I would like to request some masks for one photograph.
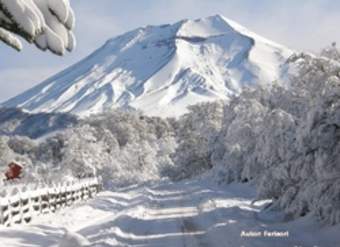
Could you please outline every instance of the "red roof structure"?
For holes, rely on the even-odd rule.
[[[8,165],[7,172],[6,170],[5,175],[7,180],[11,180],[15,179],[20,178],[21,173],[23,168],[22,166],[14,162],[12,162]]]

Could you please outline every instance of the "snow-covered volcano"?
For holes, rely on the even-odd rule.
[[[150,26],[137,29],[112,39],[92,54],[71,67],[18,96],[11,99],[1,105],[7,107],[20,107],[33,112],[70,112],[83,116],[101,112],[117,107],[140,109],[149,115],[170,116],[176,116],[184,113],[187,106],[204,101],[210,101],[218,99],[227,99],[231,95],[239,92],[243,86],[258,83],[267,84],[281,77],[284,70],[284,62],[292,54],[291,50],[266,39],[250,31],[238,24],[218,15],[196,20],[184,20],[172,25]]]

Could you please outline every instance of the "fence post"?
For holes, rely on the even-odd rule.
[[[0,224],[3,225],[4,225],[5,221],[4,223],[5,215],[5,205],[6,191],[1,191],[0,196]]]
[[[8,207],[10,219],[9,222],[10,225],[15,224],[20,224],[21,222],[21,214],[20,199],[19,195],[18,190],[19,189],[15,188],[10,192],[9,199],[9,205]]]
[[[50,188],[48,188],[49,196],[49,208],[50,212],[55,212],[56,210],[56,188],[54,184],[52,182],[50,185]]]
[[[58,183],[56,186],[56,210],[58,210],[61,206],[61,183]]]
[[[9,203],[7,199],[6,201],[6,198],[2,198],[1,207],[0,205],[1,209],[0,208],[1,212],[1,225],[9,226],[10,224],[9,225],[10,218],[9,205],[8,207]]]
[[[30,194],[29,196],[30,191],[26,186],[21,188],[20,199],[21,213],[22,221],[26,222],[24,223],[28,223],[30,222],[32,217],[31,216],[31,211]]]

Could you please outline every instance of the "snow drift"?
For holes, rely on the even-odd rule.
[[[139,28],[110,40],[102,47],[77,64],[3,104],[6,107],[20,107],[32,112],[71,112],[84,117],[94,113],[100,113],[113,108],[133,108],[143,110],[147,115],[168,116],[177,116],[186,112],[186,107],[200,102],[211,101],[218,99],[226,100],[232,95],[239,93],[244,85],[260,84],[264,85],[281,78],[285,70],[284,62],[292,53],[289,49],[268,40],[250,31],[236,23],[218,15],[196,20],[183,20],[172,25],[150,26]]]

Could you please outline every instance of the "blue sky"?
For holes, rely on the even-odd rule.
[[[25,45],[24,50],[19,53],[0,43],[0,101],[5,100],[27,89],[76,62],[103,44],[107,39],[140,26],[151,24],[157,24],[172,23],[185,18],[197,18],[217,14],[221,14],[240,23],[259,34],[296,50],[316,51],[334,41],[340,42],[340,1],[335,0],[222,0],[97,0],[70,0],[76,14],[77,20],[76,33],[78,44],[77,48],[74,52],[63,57],[58,57],[48,53],[41,52],[31,45]]]

